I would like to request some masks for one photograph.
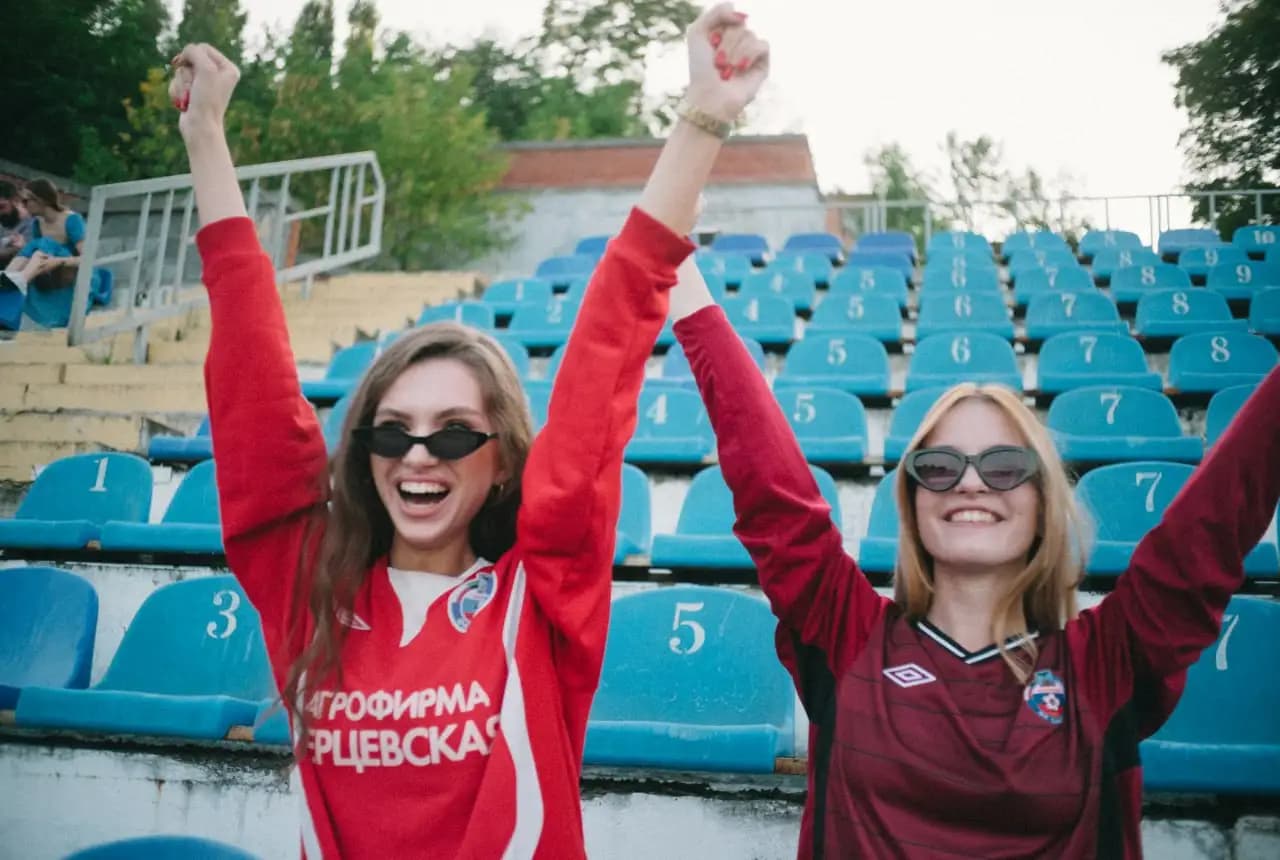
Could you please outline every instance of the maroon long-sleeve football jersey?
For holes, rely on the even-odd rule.
[[[766,383],[719,308],[707,307],[675,325],[716,432],[721,469],[734,498],[737,533],[758,567],[760,582],[778,618],[778,654],[793,676],[810,720],[809,787],[799,848],[801,858],[1140,858],[1141,774],[1137,745],[1167,718],[1182,691],[1186,670],[1217,637],[1226,603],[1243,580],[1243,557],[1263,535],[1280,496],[1280,370],[1272,372],[1149,534],[1111,594],[1058,630],[1033,631],[1039,656],[1029,682],[1019,683],[993,646],[971,654],[929,623],[910,621],[892,601],[877,594],[843,549],[841,534]]]

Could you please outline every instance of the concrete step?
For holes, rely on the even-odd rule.
[[[69,365],[61,381],[69,384],[90,385],[138,385],[201,384],[203,380],[202,364],[159,365],[154,364],[140,365],[131,364],[111,365],[90,365]]]
[[[354,342],[356,331],[350,326],[340,337],[328,332],[312,333],[291,336],[290,341],[297,361],[303,363],[327,363],[336,349]],[[153,342],[149,345],[148,364],[170,366],[187,364],[196,365],[203,364],[208,350],[208,338]]]
[[[65,346],[65,333],[61,343],[22,343],[15,341],[0,344],[0,365],[21,364],[82,364],[91,361],[85,352],[78,348]],[[0,375],[8,382],[8,375],[0,369]]]
[[[62,411],[58,412],[0,412],[0,439],[11,442],[35,442],[55,444],[95,443],[116,450],[139,450],[143,447],[145,419],[136,415],[109,415]]]
[[[91,441],[79,442],[48,442],[14,441],[0,439],[0,481],[20,482],[25,483],[33,480],[36,467],[44,466],[60,458],[77,454],[104,450],[104,446]]]
[[[66,365],[57,363],[46,364],[42,363],[30,364],[6,364],[2,372],[4,382],[8,384],[55,383],[62,381]]]
[[[107,414],[128,414],[149,413],[160,414],[204,413],[207,408],[203,384],[189,383],[175,383],[166,385],[86,384],[28,385],[21,405],[28,410],[56,410],[63,409],[82,410]]]

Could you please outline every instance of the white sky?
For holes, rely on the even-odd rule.
[[[1068,174],[1074,194],[1152,194],[1175,190],[1187,176],[1177,140],[1186,118],[1173,104],[1173,70],[1159,62],[1161,51],[1205,36],[1219,17],[1216,0],[914,0],[742,0],[737,8],[750,13],[752,26],[772,44],[774,73],[755,110],[750,131],[808,133],[823,190],[865,191],[868,183],[862,156],[877,144],[899,140],[918,163],[939,178],[945,165],[940,145],[951,128],[968,137],[986,133],[1003,142],[1009,167],[1034,166],[1049,178]],[[431,43],[464,42],[485,32],[508,41],[536,32],[543,0],[377,0],[384,27],[402,28]],[[250,38],[266,24],[288,30],[304,0],[241,0],[250,13]],[[680,89],[685,73],[683,55],[671,49],[650,57],[647,85],[653,93]],[[335,0],[341,40],[349,0]],[[169,0],[178,14],[182,0]]]

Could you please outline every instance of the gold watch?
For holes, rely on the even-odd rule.
[[[681,100],[676,109],[677,116],[698,128],[723,140],[728,138],[732,130],[732,123],[719,118],[693,105],[686,96]]]

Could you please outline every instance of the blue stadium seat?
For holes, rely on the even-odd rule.
[[[332,358],[322,380],[308,380],[301,383],[303,396],[312,402],[319,404],[332,403],[350,391],[355,389],[363,375],[382,350],[382,346],[376,341],[363,341],[337,351]]]
[[[1121,333],[1070,333],[1053,336],[1042,345],[1038,358],[1038,391],[1042,394],[1056,394],[1079,387],[1094,385],[1128,385],[1160,391],[1164,385],[1161,375],[1150,370],[1143,348],[1135,339]]]
[[[860,250],[883,250],[907,253],[913,261],[918,257],[914,236],[904,231],[888,230],[863,234],[856,241],[855,247]]]
[[[194,435],[189,437],[160,435],[152,437],[148,446],[148,460],[159,463],[194,463],[212,457],[212,443],[210,433],[209,419],[207,415],[201,422]]]
[[[999,293],[1001,289],[998,272],[993,268],[972,268],[963,266],[953,267],[930,265],[925,268],[921,288],[921,296],[938,293],[949,295],[959,291]]]
[[[1031,300],[1025,316],[1026,336],[1031,341],[1045,340],[1058,334],[1083,331],[1128,333],[1128,326],[1120,317],[1116,305],[1107,297],[1094,289],[1090,292],[1059,292],[1037,294]]]
[[[550,282],[553,289],[566,288],[573,279],[584,277],[589,277],[597,262],[592,256],[574,254],[572,255],[555,256],[543,260],[539,263],[534,273],[535,277],[542,278]]]
[[[152,476],[149,462],[129,453],[104,452],[69,456],[55,461],[42,470],[29,488],[13,518],[0,520],[0,549],[81,549],[99,538],[101,525],[108,521],[147,522],[152,494]]]
[[[997,268],[996,263],[989,249],[984,250],[978,249],[967,250],[945,247],[930,252],[925,268],[984,270]]]
[[[834,269],[830,260],[824,253],[809,251],[802,252],[785,251],[778,254],[766,268],[767,272],[799,273],[808,276],[812,283],[821,286],[827,286],[834,274]]]
[[[253,739],[255,743],[282,746],[291,746],[292,742],[289,718],[287,712],[280,704],[279,698],[265,701],[261,704],[253,725]]]
[[[1162,262],[1160,256],[1147,247],[1118,249],[1110,248],[1099,251],[1093,259],[1091,267],[1095,282],[1101,285],[1108,284],[1116,271],[1122,268],[1152,266],[1158,265]]]
[[[551,391],[551,381],[544,382],[531,380],[526,380],[523,385],[529,406],[532,423],[535,434],[541,430],[546,423]]]
[[[900,460],[915,433],[929,410],[942,394],[948,389],[944,386],[919,389],[906,394],[892,411],[889,428],[884,441],[884,458],[886,463],[895,463]]]
[[[651,562],[658,567],[752,569],[753,565],[747,552],[732,532],[735,517],[730,491],[724,482],[719,466],[710,466],[695,475],[682,504],[675,534],[654,534]],[[820,490],[832,510],[832,519],[838,526],[841,521],[837,489],[834,481],[828,473],[816,467],[810,467]]]
[[[1257,388],[1255,383],[1226,388],[1218,391],[1210,398],[1206,412],[1206,447],[1212,447],[1227,428],[1242,406]]]
[[[940,231],[932,235],[927,244],[926,255],[931,261],[935,254],[951,251],[982,252],[988,260],[992,258],[992,249],[988,240],[979,234],[969,231]]]
[[[897,270],[886,267],[853,267],[845,266],[832,279],[829,286],[829,295],[878,294],[891,296],[900,308],[906,308],[908,303],[908,284],[907,277]]]
[[[625,463],[622,468],[622,500],[615,545],[614,564],[623,564],[628,556],[648,556],[651,539],[651,503],[648,477],[639,467]]]
[[[508,330],[498,330],[489,334],[503,349],[506,354],[510,357],[519,377],[523,379],[529,379],[531,363],[528,348],[522,343],[520,339]]]
[[[5,286],[0,288],[0,330],[16,331],[20,329],[25,301],[25,294],[17,289]]]
[[[920,299],[920,309],[917,325],[917,338],[923,340],[936,335],[963,332],[983,332],[1011,340],[1014,336],[1014,327],[1002,294],[978,292],[954,292],[950,294],[937,293],[922,295]]]
[[[763,266],[771,250],[766,240],[761,234],[747,233],[727,233],[716,236],[711,246],[712,251],[719,253],[729,253],[744,254],[754,265]]]
[[[483,302],[492,306],[496,317],[510,317],[522,304],[529,303],[544,305],[552,299],[553,287],[549,280],[541,278],[525,278],[497,281],[490,285],[485,291],[482,297]]]
[[[673,384],[697,390],[690,367],[681,347],[677,342],[663,357],[661,378],[646,380],[646,384]],[[764,352],[760,343],[750,338],[742,337],[745,346],[759,369],[763,372],[765,363]]]
[[[1280,287],[1280,267],[1265,262],[1250,261],[1234,264],[1221,264],[1212,268],[1207,275],[1206,286],[1211,290],[1220,293],[1229,300],[1249,300],[1258,292],[1269,288]]]
[[[1057,250],[1025,250],[1013,254],[1008,266],[1009,279],[1015,284],[1020,277],[1027,272],[1039,269],[1051,268],[1062,269],[1079,266],[1075,256],[1070,250],[1065,248]]]
[[[792,306],[791,313],[793,317],[797,311],[807,312],[812,309],[815,289],[815,282],[812,275],[788,269],[776,269],[770,268],[747,276],[740,285],[738,295],[742,297],[779,297],[787,300]]]
[[[1248,321],[1248,327],[1254,333],[1274,338],[1280,337],[1280,288],[1274,287],[1259,291],[1251,300]]]
[[[31,686],[76,689],[87,687],[90,677],[98,612],[98,597],[92,585],[78,576],[52,567],[15,567],[0,570],[0,710],[14,709],[23,688]]]
[[[598,262],[604,254],[611,236],[607,234],[582,237],[577,243],[573,253],[576,255],[588,257]]]
[[[206,460],[192,468],[180,483],[160,523],[107,522],[101,528],[101,545],[103,550],[139,552],[218,553],[223,551],[217,492],[213,460]]]
[[[331,407],[322,424],[322,431],[326,445],[326,449],[331,456],[336,453],[340,444],[343,425],[351,404],[352,394],[348,393]]]
[[[742,336],[755,340],[764,346],[784,346],[790,344],[795,336],[795,311],[790,300],[776,296],[739,296],[729,296],[720,304],[730,323]]]
[[[695,261],[702,275],[715,275],[726,285],[736,287],[753,271],[751,257],[745,254],[735,253],[722,253],[699,250],[695,254]]]
[[[903,251],[893,251],[871,250],[865,251],[855,250],[850,252],[846,260],[846,266],[855,267],[888,267],[900,272],[905,278],[910,279],[914,271],[914,264],[911,256]]]
[[[1079,243],[1079,252],[1081,256],[1090,259],[1095,258],[1100,252],[1111,251],[1140,249],[1144,247],[1140,238],[1136,233],[1122,230],[1089,230]]]
[[[1186,334],[1209,331],[1218,332],[1245,331],[1249,325],[1246,320],[1233,318],[1226,299],[1220,294],[1202,289],[1193,288],[1185,290],[1160,290],[1143,295],[1138,303],[1135,318],[1134,333],[1139,337],[1150,338],[1179,337]]]
[[[106,843],[82,850],[68,856],[65,860],[259,860],[255,856],[230,845],[202,838],[179,835],[155,835]]]
[[[778,375],[775,382],[776,386],[825,387],[863,396],[886,396],[890,387],[890,365],[888,355],[882,343],[869,335],[854,333],[832,334],[811,333],[802,340],[795,343],[788,352],[783,370]]]
[[[1003,242],[1001,248],[1001,255],[1006,260],[1011,260],[1015,254],[1028,251],[1064,251],[1070,254],[1070,246],[1061,236],[1049,230],[1041,230],[1031,231],[1020,231],[1010,234]]]
[[[894,483],[899,473],[897,469],[887,471],[876,488],[871,509],[866,536],[861,539],[857,562],[862,571],[881,573],[893,572],[896,564],[899,534],[899,520],[894,489]]]
[[[790,679],[775,655],[773,633],[777,624],[766,603],[756,596],[724,588],[686,585],[653,589],[619,597],[613,601],[600,687],[595,697],[587,729],[584,760],[590,764],[652,767],[683,770],[773,773],[776,757],[794,754],[794,694]]]
[[[564,299],[554,298],[544,304],[525,304],[518,308],[512,318],[508,328],[509,333],[518,338],[528,349],[552,349],[566,343],[578,310],[578,304]]]
[[[1241,248],[1230,246],[1201,246],[1190,248],[1180,254],[1177,265],[1187,272],[1193,283],[1204,283],[1211,269],[1219,265],[1234,265],[1248,262],[1248,254]]]
[[[1237,228],[1232,235],[1232,247],[1239,249],[1254,259],[1264,259],[1267,252],[1272,251],[1280,246],[1280,225],[1248,225]]]
[[[817,465],[833,465],[844,466],[862,462],[866,455],[867,439],[867,426],[865,410],[861,402],[855,395],[830,387],[793,387],[788,385],[775,390],[775,395],[788,419],[807,461]]]
[[[1233,596],[1224,614],[1222,630],[1217,642],[1205,651],[1188,672],[1186,688],[1174,712],[1157,733],[1140,745],[1145,789],[1149,791],[1208,793],[1227,795],[1280,795],[1280,711],[1280,685],[1259,679],[1274,677],[1274,656],[1280,652],[1280,603],[1270,599]]]
[[[1008,341],[994,334],[976,331],[960,334],[941,334],[923,339],[917,343],[908,368],[906,383],[907,392],[927,387],[953,384],[964,381],[1002,384],[1018,392],[1022,392],[1022,377],[1012,347]]]
[[[1049,409],[1047,424],[1064,459],[1075,462],[1104,463],[1157,459],[1196,463],[1201,459],[1204,447],[1200,437],[1184,436],[1175,407],[1163,393],[1147,389],[1125,386],[1092,386],[1074,389],[1055,398]]]
[[[1085,293],[1095,293],[1097,289],[1089,272],[1078,265],[1064,268],[1050,267],[1026,271],[1018,278],[1014,291],[1015,304],[1019,307],[1028,306],[1034,297],[1044,294]]]
[[[831,263],[838,263],[843,257],[843,245],[839,237],[829,233],[798,233],[792,235],[785,241],[782,252],[807,252],[812,251],[824,254]]]
[[[495,326],[495,313],[492,305],[481,301],[468,300],[448,302],[424,307],[416,323],[419,326],[438,321],[450,321],[484,330],[492,330]]]
[[[1188,274],[1175,265],[1167,263],[1124,267],[1112,272],[1110,287],[1113,300],[1118,304],[1130,304],[1138,302],[1145,295],[1156,290],[1189,290],[1192,286]]]
[[[257,612],[231,575],[199,577],[164,585],[150,593],[132,620],[102,680],[90,690],[67,690],[28,686],[18,701],[16,725],[95,731],[111,734],[143,734],[214,740],[222,739],[233,725],[252,725],[262,700],[276,695]]]
[[[1261,336],[1244,333],[1225,334],[1215,333],[1199,333],[1184,336],[1175,341],[1170,351],[1169,368],[1169,385],[1183,393],[1206,393],[1237,385],[1259,383],[1277,362],[1277,348]]]
[[[1142,537],[1159,522],[1166,508],[1190,477],[1194,468],[1190,465],[1163,461],[1141,461],[1109,465],[1087,472],[1076,487],[1077,500],[1089,511],[1097,529],[1097,540],[1087,564],[1087,572],[1094,575],[1118,575],[1126,570],[1135,547]],[[1278,565],[1275,544],[1262,543],[1246,556],[1244,567],[1246,575],[1275,577]]]
[[[1205,228],[1183,228],[1164,231],[1159,235],[1157,248],[1162,257],[1176,259],[1184,251],[1192,247],[1217,246],[1224,244],[1216,230]]]
[[[857,293],[853,294],[829,294],[816,309],[805,330],[806,338],[821,334],[862,334],[876,339],[883,343],[896,344],[901,341],[902,329],[902,317],[896,300],[892,296],[873,293]]]
[[[635,433],[627,445],[625,455],[627,462],[645,464],[703,464],[715,450],[715,442],[701,398],[696,392],[665,386],[648,385],[641,392],[638,405],[638,419]]]

